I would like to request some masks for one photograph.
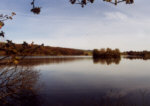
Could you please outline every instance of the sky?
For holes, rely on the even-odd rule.
[[[17,43],[21,43],[26,40],[30,44],[33,40],[35,44],[40,44],[44,43],[45,45],[54,46],[82,49],[92,49],[97,48],[97,49],[110,47],[111,48],[118,48],[122,51],[131,50],[150,50],[150,5],[149,7],[150,1],[148,0],[135,0],[134,4],[126,5],[125,3],[121,3],[116,6],[112,4],[105,2],[102,0],[95,0],[95,3],[91,4],[87,4],[83,9],[80,5],[73,5],[69,3],[69,0],[36,0],[36,5],[42,7],[40,15],[35,15],[30,12],[31,6],[31,0],[0,0],[0,14],[11,14],[11,12],[16,12],[16,15],[13,20],[8,20],[5,24],[4,28],[2,29],[5,33],[7,39],[13,40],[13,42]],[[1,41],[4,41],[5,39],[0,38]]]

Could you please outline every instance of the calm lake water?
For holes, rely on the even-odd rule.
[[[33,106],[37,105],[44,106],[150,106],[150,60],[134,59],[131,60],[123,58],[118,60],[112,59],[93,60],[92,57],[74,57],[71,56],[67,57],[37,57],[31,58],[29,57],[20,63],[17,70],[25,69],[25,77],[20,79],[20,80],[26,81],[23,86],[26,88],[26,86],[32,86],[34,91],[35,96],[24,96],[16,100],[14,98],[10,101],[11,97],[5,99],[13,104],[21,104],[21,106],[29,104]],[[33,103],[27,103],[31,101]],[[30,70],[26,72],[29,68]],[[21,92],[26,92],[26,90]],[[27,93],[29,95],[31,93]]]

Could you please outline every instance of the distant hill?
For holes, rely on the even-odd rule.
[[[92,51],[88,50],[75,49],[71,48],[56,47],[48,46],[43,46],[39,48],[34,51],[33,53],[27,55],[34,56],[59,56],[63,55],[61,56],[70,55],[91,55],[92,53]],[[20,51],[22,49],[22,45],[20,44],[15,44],[17,51]],[[6,55],[5,52],[0,51],[0,56]],[[0,44],[0,48],[1,48],[6,44],[1,42]],[[32,49],[33,48],[37,46],[40,46],[38,45],[34,44],[36,45],[32,45]]]

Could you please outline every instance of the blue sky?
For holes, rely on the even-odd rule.
[[[0,13],[6,14],[10,14],[14,11],[17,14],[12,21],[7,21],[3,29],[6,34],[6,38],[10,39],[17,43],[22,43],[24,40],[30,43],[33,41],[38,44],[44,43],[45,45],[65,47],[74,48],[84,49],[105,48],[109,47],[112,48],[118,48],[122,50],[150,50],[150,16],[149,12],[150,8],[150,1],[146,0],[135,0],[135,3],[131,5],[127,5],[124,3],[118,4],[118,7],[111,4],[107,3],[102,0],[95,0],[95,4],[89,4],[83,8],[79,5],[71,5],[68,0],[36,0],[36,5],[42,7],[41,15],[35,15],[30,12],[31,6],[30,4],[31,0],[1,0],[0,7]],[[1,37],[0,40],[4,40]]]

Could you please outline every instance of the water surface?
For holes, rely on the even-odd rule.
[[[92,57],[74,57],[70,56],[68,57],[56,57],[32,58],[28,58],[21,62],[19,67],[29,67],[36,72],[38,72],[38,77],[33,85],[36,90],[36,100],[33,101],[39,104],[35,105],[50,106],[149,106],[150,104],[149,97],[150,99],[150,60],[142,60],[138,59],[132,60],[123,58],[118,60],[107,59],[93,60]]]

